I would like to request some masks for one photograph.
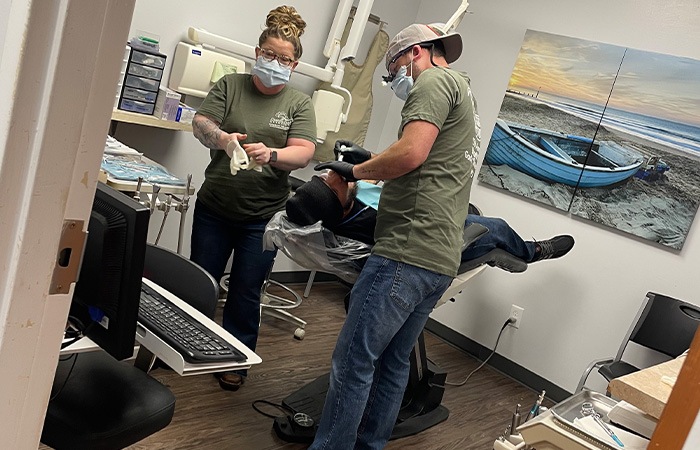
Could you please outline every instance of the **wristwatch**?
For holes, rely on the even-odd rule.
[[[278,154],[277,151],[273,150],[271,150],[270,154],[269,163],[272,163],[277,161]]]

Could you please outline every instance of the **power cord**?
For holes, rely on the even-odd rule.
[[[449,382],[445,381],[445,385],[454,386],[462,386],[467,383],[471,376],[484,366],[490,359],[495,353],[500,339],[503,332],[508,325],[516,321],[510,317],[503,325],[500,330],[495,344],[493,349],[490,355],[475,369],[470,373],[467,376],[464,380],[458,383]]]

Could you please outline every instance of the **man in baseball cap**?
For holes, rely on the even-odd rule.
[[[412,24],[391,39],[386,57],[387,81],[391,83],[395,95],[404,101],[398,139],[380,154],[375,155],[351,142],[340,141],[335,144],[341,160],[318,164],[316,170],[331,169],[347,181],[362,179],[385,180],[376,216],[375,244],[350,294],[347,318],[338,338],[332,358],[330,382],[319,426],[310,450],[366,448],[379,449],[386,445],[398,417],[409,373],[409,355],[436,303],[456,276],[461,254],[461,240],[480,143],[479,122],[468,76],[449,67],[461,54],[462,44],[459,34],[446,34],[436,25]]]
[[[453,33],[447,34],[442,31],[441,24],[413,24],[405,28],[394,37],[389,44],[386,57],[386,69],[388,70],[391,63],[395,61],[396,57],[414,45],[427,44],[433,43],[437,41],[441,42],[444,49],[445,60],[449,64],[457,60],[461,54],[462,50],[462,43],[461,36],[457,33]]]

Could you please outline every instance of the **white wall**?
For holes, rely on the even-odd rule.
[[[486,214],[505,218],[523,237],[543,239],[566,232],[576,238],[576,246],[563,260],[533,264],[525,273],[513,275],[496,269],[488,270],[472,282],[455,304],[443,306],[432,315],[436,320],[487,347],[492,347],[500,327],[508,317],[511,304],[515,303],[525,308],[521,327],[517,331],[508,327],[499,345],[498,353],[567,390],[573,391],[582,372],[591,360],[614,355],[646,292],[655,291],[700,305],[700,296],[692,269],[700,264],[700,221],[696,219],[682,251],[678,252],[592,223],[480,184],[475,180],[471,198]],[[466,17],[459,28],[465,45],[463,56],[453,66],[469,72],[481,115],[483,154],[489,139],[525,30],[530,29],[680,56],[700,59],[700,9],[694,0],[658,2],[651,0],[590,1],[584,2],[548,0],[473,0],[469,9],[474,13]],[[449,14],[458,2],[454,0],[430,0],[422,3],[418,21],[430,22]]]
[[[573,390],[581,373],[591,359],[613,355],[647,291],[655,291],[700,304],[690,270],[700,264],[700,238],[697,223],[691,230],[683,250],[677,252],[479,184],[475,181],[471,198],[488,215],[505,217],[523,237],[543,239],[562,233],[572,234],[577,241],[573,251],[561,261],[536,263],[523,274],[512,275],[492,268],[475,279],[457,303],[441,307],[433,316],[437,321],[490,348],[513,303],[525,308],[521,329],[505,331],[498,353],[567,390]],[[459,29],[464,41],[464,55],[452,66],[470,73],[482,120],[482,138],[485,151],[525,30],[531,29],[664,53],[700,59],[700,10],[695,0],[673,0],[661,3],[651,0],[595,0],[584,2],[553,0],[474,0]],[[170,55],[189,26],[196,26],[250,44],[255,44],[267,12],[281,3],[268,0],[253,2],[217,0],[172,3],[166,0],[138,0],[131,29],[160,34],[162,50]],[[146,153],[181,176],[193,172],[195,185],[200,184],[209,153],[189,134],[120,124],[116,137]],[[445,22],[461,2],[457,0],[384,0],[375,2],[372,13],[387,21],[390,36],[412,22]],[[333,1],[299,0],[293,3],[310,26],[302,38],[305,62],[323,64],[322,51],[337,3]],[[393,98],[389,90],[380,86],[378,77],[374,87],[374,110],[366,143],[368,149],[380,151],[396,138],[401,102]],[[174,249],[177,221],[171,217],[161,244]],[[296,270],[293,264],[278,259],[275,270]],[[294,83],[306,91],[311,87],[296,74]],[[190,219],[186,227],[185,254],[189,254]],[[369,24],[364,39],[372,38],[377,27]]]

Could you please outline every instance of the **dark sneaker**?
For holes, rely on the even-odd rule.
[[[546,259],[553,259],[561,257],[568,253],[574,245],[574,240],[572,236],[566,235],[559,235],[547,240],[536,242],[537,248],[535,255],[532,262],[534,262]]]

